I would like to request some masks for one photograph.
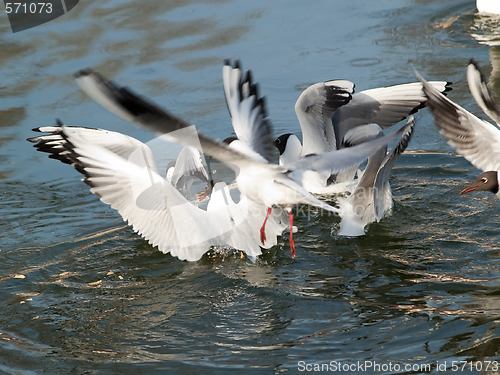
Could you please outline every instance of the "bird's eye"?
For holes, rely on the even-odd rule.
[[[484,177],[480,180],[484,183],[487,183],[488,182],[488,178]]]

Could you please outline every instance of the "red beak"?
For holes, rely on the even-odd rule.
[[[470,186],[469,186],[464,189],[460,192],[460,195],[464,195],[464,194],[468,193],[477,189],[477,186],[472,185]]]

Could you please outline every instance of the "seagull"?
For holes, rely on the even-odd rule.
[[[481,13],[496,14],[500,14],[500,3],[496,0],[477,0],[476,2],[476,6],[479,12]]]
[[[224,93],[233,128],[236,136],[228,137],[223,141],[230,148],[239,152],[258,162],[269,163],[274,159],[274,153],[271,126],[268,120],[264,97],[260,97],[257,84],[253,84],[252,71],[242,72],[240,60],[232,62],[226,58],[222,71]],[[260,231],[261,244],[265,244],[267,238],[265,229],[273,208],[269,206]],[[287,218],[290,219],[288,210],[282,210],[279,222]],[[290,235],[292,239],[291,244],[293,244],[293,235],[294,229],[293,218],[290,222]],[[294,247],[292,247],[292,256],[295,256]],[[275,215],[272,221],[276,220],[277,211]]]
[[[369,158],[364,172],[353,192],[347,197],[338,197],[338,202],[341,214],[340,230],[338,234],[346,236],[359,236],[364,234],[366,225],[376,221],[379,222],[392,207],[393,203],[391,188],[389,182],[389,178],[393,167],[397,159],[406,148],[413,134],[415,121],[411,114],[408,118],[406,130],[402,133],[398,143],[389,153],[384,147]],[[379,126],[379,136],[382,136],[383,132]]]
[[[237,186],[243,196],[256,203],[268,207],[282,207],[289,213],[290,227],[290,248],[293,258],[295,254],[295,247],[292,236],[293,220],[292,207],[298,204],[308,204],[330,212],[339,213],[338,209],[318,199],[302,187],[303,171],[312,170],[331,175],[358,164],[365,160],[380,148],[399,136],[405,128],[361,145],[346,149],[302,158],[292,163],[282,166],[259,160],[232,148],[222,142],[212,139],[197,131],[195,136],[186,135],[183,131],[189,127],[187,123],[125,87],[120,87],[92,70],[86,69],[75,74],[76,81],[90,97],[118,116],[156,132],[167,135],[173,140],[185,145],[201,147],[202,152],[226,164],[235,171]],[[256,115],[257,121],[262,121],[265,117]],[[292,173],[296,174],[291,178]]]
[[[380,128],[386,129],[406,118],[425,106],[426,98],[422,90],[422,84],[417,82],[365,90],[354,94],[354,83],[346,80],[332,80],[312,85],[302,92],[295,105],[295,109],[302,133],[303,143],[293,134],[283,134],[274,141],[280,153],[280,164],[285,164],[292,161],[310,154],[319,154],[359,144],[378,136]],[[314,193],[324,194],[341,192],[353,184],[338,184],[345,182],[350,182],[355,176],[357,165],[339,175],[331,176],[320,176],[312,174],[305,186],[307,190]],[[442,93],[451,90],[450,83],[443,81],[434,81],[429,83]]]
[[[351,101],[354,88],[354,84],[346,80],[331,80],[310,85],[299,97],[295,105],[295,111],[302,131],[303,145],[296,135],[289,133],[279,136],[274,142],[275,147],[279,150],[279,165],[285,165],[306,156],[320,154],[337,150],[334,130],[331,119],[336,109]],[[304,173],[303,185],[310,193],[322,194],[336,192],[331,190],[331,177],[320,174],[315,171],[308,171]],[[350,175],[355,166],[342,172]],[[338,175],[335,180],[339,181]]]
[[[169,162],[170,167],[167,171],[166,181],[173,185],[188,199],[192,201],[195,196],[198,200],[194,202],[198,205],[210,197],[214,190],[217,194],[210,198],[208,207],[221,207],[228,206],[232,208],[233,222],[242,222],[238,218],[244,217],[246,226],[240,225],[233,230],[243,231],[251,235],[255,233],[259,223],[264,219],[263,213],[263,208],[243,197],[236,203],[230,192],[234,186],[228,185],[223,181],[214,180],[211,174],[208,164],[202,154],[197,148],[186,146],[180,152],[175,162]],[[275,209],[268,212],[265,219],[268,223],[266,227],[261,229],[259,239],[254,238],[255,241],[260,241],[260,247],[268,249],[277,244],[277,237],[280,236],[286,227],[284,219],[288,219],[286,212]],[[205,191],[196,195],[192,194],[191,187],[195,180],[199,180],[205,184]],[[246,254],[254,262],[256,257],[252,254]],[[215,216],[214,221],[218,220]],[[296,226],[292,229],[296,230]]]
[[[232,148],[258,161],[265,162],[272,162],[274,159],[274,150],[271,126],[267,117],[267,111],[264,97],[259,97],[258,88],[257,84],[253,83],[252,72],[249,70],[244,73],[241,69],[241,63],[237,60],[233,63],[229,60],[225,60],[223,68],[223,86],[227,105],[236,137],[230,137],[226,142]]]
[[[467,69],[467,77],[470,90],[473,97],[481,108],[496,124],[494,125],[477,117],[441,94],[436,90],[416,71],[417,76],[424,86],[424,91],[428,98],[428,104],[434,115],[434,119],[442,135],[448,140],[448,144],[459,152],[466,159],[477,168],[483,171],[473,183],[461,191],[461,195],[473,191],[489,191],[495,194],[500,198],[499,188],[500,154],[500,111],[497,103],[488,88],[476,62],[471,59]]]
[[[281,234],[286,225],[278,223],[280,218],[274,212],[267,230],[267,246],[260,244],[260,238],[254,235],[263,219],[263,207],[258,207],[243,197],[236,204],[231,196],[227,185],[223,182],[216,182],[211,190],[211,196],[205,209],[200,207],[198,203],[187,199],[178,189],[158,172],[150,147],[136,139],[120,133],[107,130],[65,126],[61,123],[57,126],[41,127],[32,130],[49,134],[28,138],[39,151],[50,153],[49,157],[71,165],[84,176],[83,181],[91,187],[91,192],[100,197],[100,200],[115,209],[130,226],[150,243],[164,253],[168,253],[182,260],[193,261],[199,260],[211,247],[223,248],[228,247],[244,251],[252,261],[261,253],[261,247],[268,248],[277,244],[277,235]],[[197,157],[193,150],[186,153],[180,153],[176,163],[178,167],[183,164],[183,158],[190,154]],[[188,176],[193,170],[185,170],[183,175]]]
[[[205,233],[209,240],[201,240],[190,235],[194,227],[191,222],[177,215],[173,223],[181,242],[173,240],[168,248],[160,245],[160,251],[176,253],[181,259],[198,260],[210,246],[229,246],[243,250],[248,247],[247,254],[250,259],[255,260],[255,256],[260,254],[257,244],[264,248],[269,248],[277,244],[277,238],[287,226],[283,224],[284,214],[280,210],[269,211],[265,219],[267,226],[261,229],[260,238],[249,238],[249,234],[257,233],[257,223],[264,221],[263,208],[243,197],[235,204],[226,184],[220,181],[214,183],[210,171],[203,156],[197,148],[186,146],[180,152],[176,160],[169,163],[166,173],[166,183],[176,188],[186,199],[185,202],[169,185],[165,194],[167,202],[174,201],[178,207],[192,203],[194,207],[188,206],[188,212],[201,223],[205,221],[216,223],[225,230],[224,235],[220,235],[209,225],[204,228],[199,225],[197,232]],[[137,140],[119,133],[95,129],[72,127],[64,127],[60,123],[58,127],[43,127],[35,130],[51,134],[29,139],[41,151],[50,152],[52,157],[74,165],[81,172],[90,173],[80,161],[84,154],[75,154],[76,158],[66,159],[67,150],[71,144],[67,139],[72,136],[82,137],[95,145],[104,146],[129,161],[135,161],[138,157],[139,165],[153,174],[157,173],[152,152],[148,146]],[[256,94],[255,87],[244,97],[239,97],[231,102],[233,121],[236,125],[235,117],[244,126],[249,122],[250,113],[241,110],[238,106],[246,107],[249,97]],[[208,194],[214,192],[205,209],[199,208],[200,202],[196,200],[191,188],[196,178],[206,184],[206,191],[197,196],[204,201]],[[140,217],[136,212],[129,217],[119,210],[125,220],[140,229]],[[252,88],[248,75],[246,80],[236,80],[226,84],[239,85]],[[160,219],[172,214],[173,209],[165,206],[165,211],[160,213]],[[112,165],[108,165],[108,169],[99,173],[116,173]],[[102,198],[113,206],[113,198],[103,194]],[[125,187],[124,196],[128,193],[126,180],[123,185],[117,184],[114,188]],[[230,214],[230,219],[234,224],[224,217],[225,212]],[[130,197],[128,204],[134,205],[133,197]],[[165,231],[165,237],[171,237],[171,233]],[[154,234],[152,244],[157,245]],[[83,143],[82,149],[86,150],[87,144]],[[182,239],[192,239],[187,244]],[[255,108],[263,104],[262,100]],[[97,189],[93,188],[93,192],[97,194]],[[101,150],[105,158],[106,152]],[[157,225],[154,221],[149,225]],[[148,157],[143,160],[143,154]],[[227,232],[232,232],[230,237]]]

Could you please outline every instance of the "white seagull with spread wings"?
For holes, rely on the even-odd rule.
[[[331,175],[359,164],[406,130],[406,125],[398,131],[366,143],[362,145],[303,158],[283,166],[269,163],[261,157],[252,157],[225,144],[207,137],[198,131],[195,137],[178,131],[189,128],[187,123],[171,114],[127,88],[119,86],[90,70],[82,70],[76,74],[76,79],[81,88],[92,98],[116,115],[162,134],[168,134],[173,140],[182,144],[201,148],[202,152],[215,158],[231,167],[236,173],[236,182],[241,194],[256,203],[269,208],[278,206],[286,209],[290,214],[290,227],[293,227],[292,207],[298,204],[307,204],[339,214],[338,209],[329,205],[315,197],[304,189],[301,184],[304,171],[312,170],[325,174]],[[265,121],[265,117],[259,111],[253,116],[258,121]],[[292,254],[295,255],[295,248],[290,229],[290,245]],[[289,177],[294,173],[294,178]]]

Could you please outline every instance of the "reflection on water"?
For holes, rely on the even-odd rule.
[[[0,180],[7,178],[10,169],[9,165],[8,148],[5,146],[16,137],[14,137],[15,131],[15,126],[18,126],[25,117],[26,115],[24,107],[12,107],[10,108],[0,109],[0,127],[4,128],[1,134],[0,139],[0,164],[5,167],[0,170]]]
[[[489,52],[492,69],[489,79],[488,86],[489,84],[490,89],[494,91],[496,95],[496,97],[500,97],[500,46],[496,47],[491,47]],[[499,22],[499,28],[500,26],[500,20]]]
[[[391,182],[396,203],[390,216],[370,226],[366,236],[352,239],[336,235],[339,219],[332,216],[315,218],[297,217],[297,260],[291,260],[286,236],[253,264],[238,253],[209,253],[196,263],[181,262],[152,248],[123,223],[116,213],[93,196],[72,169],[36,153],[27,141],[33,127],[52,124],[58,116],[70,125],[85,125],[123,132],[147,142],[153,136],[102,111],[79,91],[71,79],[72,72],[89,65],[143,92],[214,137],[225,138],[230,127],[219,74],[224,58],[241,58],[245,68],[252,68],[269,103],[269,111],[277,133],[299,131],[292,106],[301,90],[313,82],[341,77],[355,81],[358,90],[413,81],[413,66],[428,78],[455,81],[449,96],[467,109],[474,105],[464,78],[467,61],[474,56],[483,67],[492,64],[491,85],[498,92],[498,47],[482,46],[472,35],[485,35],[486,26],[479,25],[470,0],[428,0],[348,3],[320,1],[313,6],[306,2],[246,2],[237,0],[142,2],[108,0],[100,2],[80,2],[69,14],[39,28],[12,34],[8,25],[0,25],[0,68],[3,72],[0,93],[0,191],[2,195],[0,229],[0,299],[0,373],[235,373],[296,373],[298,361],[317,362],[365,360],[405,363],[434,363],[438,361],[499,359],[499,294],[498,199],[488,194],[460,197],[459,192],[478,172],[467,162],[454,154],[436,130],[429,111],[419,111],[410,150],[399,159]]]
[[[500,31],[498,27],[500,23],[500,17],[492,15],[475,14],[474,19],[474,23],[472,26],[470,31],[472,36],[480,43],[490,46],[500,46]]]
[[[471,28],[471,35],[480,43],[489,46],[490,59],[492,70],[489,79],[489,87],[496,92],[498,97],[500,97],[500,16],[490,15],[485,15],[477,14],[474,18],[474,24]]]

